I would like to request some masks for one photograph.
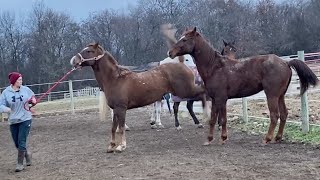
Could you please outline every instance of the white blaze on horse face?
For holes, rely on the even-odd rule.
[[[182,39],[186,37],[184,36],[182,36],[178,41],[182,40]]]
[[[90,47],[87,47],[85,48],[79,52],[82,52],[88,49]]]

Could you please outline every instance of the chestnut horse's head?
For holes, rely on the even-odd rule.
[[[100,59],[104,56],[105,52],[103,48],[97,43],[91,43],[77,54],[71,58],[73,59],[70,60],[70,64],[75,67],[84,66],[93,66],[96,62],[96,61]]]
[[[227,42],[224,40],[223,39],[224,47],[222,50],[221,54],[229,57],[230,58],[235,59],[236,57],[237,48],[235,46],[235,41],[231,42]]]
[[[186,30],[176,44],[174,44],[170,50],[169,49],[168,55],[170,58],[174,58],[177,56],[181,56],[187,54],[192,54],[194,50],[195,46],[195,37],[201,35],[196,31],[196,27],[195,27],[191,30]]]

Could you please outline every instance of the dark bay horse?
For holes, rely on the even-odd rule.
[[[183,97],[195,97],[205,93],[204,87],[194,85],[194,76],[188,67],[180,63],[170,63],[161,65],[147,71],[139,73],[133,72],[118,65],[118,63],[111,54],[103,49],[97,42],[93,44],[90,44],[73,57],[70,61],[70,64],[75,67],[84,66],[91,66],[94,72],[97,82],[105,94],[107,103],[111,109],[113,109],[112,135],[110,144],[106,152],[120,152],[126,149],[125,124],[126,111],[130,109],[141,107],[151,104],[160,99],[164,94],[169,93]],[[119,137],[116,139],[116,130],[119,126]],[[119,140],[119,143],[115,143]]]
[[[316,86],[319,80],[309,67],[303,61],[297,60],[293,60],[286,62],[274,54],[254,56],[244,61],[237,61],[223,56],[212,47],[195,28],[185,31],[180,39],[169,51],[168,55],[172,58],[186,54],[190,54],[194,57],[198,70],[204,82],[207,92],[212,99],[212,106],[211,117],[208,137],[204,145],[208,145],[212,142],[215,123],[218,115],[222,118],[221,142],[224,143],[227,139],[227,118],[226,103],[228,99],[245,97],[250,96],[264,90],[267,97],[267,102],[270,113],[270,123],[268,132],[263,140],[264,145],[273,139],[274,131],[276,127],[278,119],[280,118],[280,123],[278,132],[274,141],[281,141],[288,113],[285,103],[285,94],[291,80],[292,72],[291,68],[295,69],[299,77],[301,88],[300,95],[306,92],[310,85]]]

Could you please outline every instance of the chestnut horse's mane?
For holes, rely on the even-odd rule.
[[[109,62],[111,62],[118,71],[118,75],[121,76],[127,75],[129,73],[134,73],[131,70],[123,66],[119,65],[115,58],[112,56],[110,52],[104,50],[104,48],[100,45],[98,45],[98,47],[102,52]],[[91,43],[87,46],[90,47],[91,47],[95,45],[95,43]]]

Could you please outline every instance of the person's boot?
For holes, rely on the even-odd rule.
[[[31,162],[32,154],[31,155],[30,151],[26,151],[25,153],[26,163],[27,166],[31,166]]]
[[[23,170],[24,168],[23,163],[25,156],[25,151],[22,151],[18,150],[18,154],[17,165],[15,171],[15,172],[19,172]]]

